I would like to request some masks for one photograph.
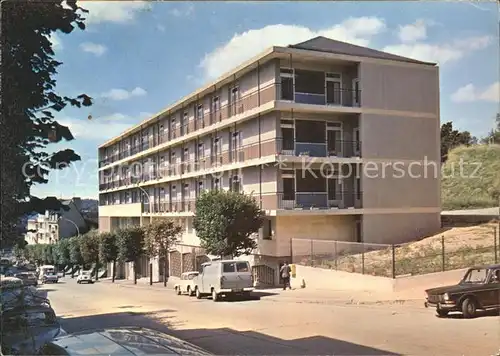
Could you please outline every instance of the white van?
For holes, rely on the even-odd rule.
[[[51,265],[43,265],[37,268],[38,279],[39,278],[40,280],[44,278],[42,277],[48,273],[55,273],[56,271],[56,270],[55,266]]]
[[[250,297],[250,293],[254,290],[252,273],[250,265],[247,261],[229,260],[221,260],[203,264],[203,270],[198,276],[194,278],[195,290],[196,297],[200,299],[204,296],[211,295],[214,302],[219,301],[222,296],[241,295],[246,297]]]

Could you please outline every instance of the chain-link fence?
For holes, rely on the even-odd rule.
[[[334,270],[394,278],[398,276],[423,274],[470,267],[476,265],[486,265],[500,262],[500,230],[497,235],[497,227],[485,229],[483,233],[472,238],[464,235],[464,239],[448,238],[441,236],[401,245],[377,244],[325,240],[291,239],[292,262],[296,264]]]

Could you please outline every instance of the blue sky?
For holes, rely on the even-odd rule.
[[[493,127],[495,114],[498,110],[499,84],[498,6],[494,3],[424,2],[160,2],[85,2],[79,4],[90,11],[87,17],[87,29],[69,34],[57,33],[51,37],[57,59],[63,62],[57,77],[58,92],[65,95],[87,94],[95,98],[95,106],[83,109],[68,109],[59,114],[58,120],[70,127],[76,140],[53,145],[51,149],[72,148],[82,156],[82,161],[69,168],[51,174],[49,183],[33,188],[34,195],[76,196],[97,198],[97,145],[153,114],[207,82],[270,46],[296,43],[321,35],[418,59],[439,62],[441,78],[441,122],[453,121],[457,128],[482,136]],[[94,120],[86,119],[91,114]]]

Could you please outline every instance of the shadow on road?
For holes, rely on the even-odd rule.
[[[472,319],[475,319],[483,317],[498,317],[500,314],[500,310],[490,309],[492,310],[485,310],[487,311],[481,310],[477,310],[476,312],[476,316]],[[447,316],[443,317],[436,315],[437,318],[444,319],[460,319],[469,320],[464,318],[462,313],[452,313]]]
[[[384,350],[377,349],[347,342],[322,336],[313,336],[305,338],[286,340],[253,331],[239,331],[228,328],[206,329],[176,329],[183,325],[172,321],[173,316],[168,316],[175,310],[160,310],[152,312],[124,312],[78,317],[60,317],[62,328],[69,333],[90,329],[132,326],[149,328],[175,336],[203,348],[212,353],[223,355],[324,355],[331,354],[354,355],[398,355]]]

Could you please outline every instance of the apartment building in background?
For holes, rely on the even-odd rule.
[[[25,235],[25,241],[29,244],[55,244],[61,239],[76,236],[78,231],[82,233],[86,232],[88,228],[85,220],[81,213],[81,199],[77,197],[69,199],[64,199],[60,202],[68,209],[61,209],[58,211],[47,211],[43,214],[35,214],[29,217],[27,223],[27,228],[28,232]]]
[[[439,68],[435,65],[321,37],[317,37],[295,45],[271,48],[155,115],[99,146],[99,229],[106,232],[130,224],[147,224],[153,219],[174,218],[185,227],[182,238],[169,257],[169,274],[175,276],[194,267],[205,258],[193,227],[196,197],[205,189],[228,189],[252,194],[266,214],[266,221],[258,236],[258,248],[249,258],[254,265],[266,265],[275,278],[279,262],[290,259],[293,248],[291,238],[381,243],[403,243],[434,232],[440,228],[440,155]]]

